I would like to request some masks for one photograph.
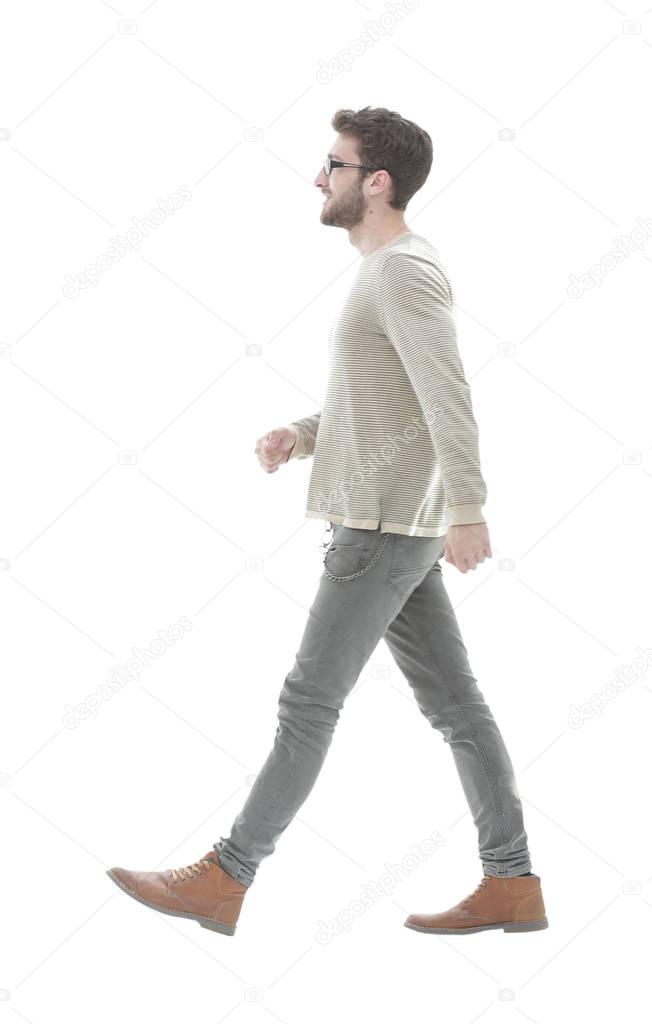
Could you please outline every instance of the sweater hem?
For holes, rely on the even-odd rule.
[[[380,532],[394,533],[406,536],[441,537],[446,535],[448,531],[448,526],[430,527],[413,527],[409,525],[379,518],[373,519],[369,518],[361,519],[329,512],[321,512],[307,508],[305,513],[306,517],[318,519],[356,529],[376,529],[380,527]]]

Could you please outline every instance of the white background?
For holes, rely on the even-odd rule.
[[[2,267],[0,589],[4,673],[0,755],[2,918],[0,1017],[8,1021],[202,1020],[312,1022],[366,1018],[551,1022],[588,1017],[639,1019],[647,981],[652,902],[649,820],[651,447],[649,306],[652,221],[649,100],[652,77],[652,13],[642,3],[441,3],[215,4],[158,0],[148,5],[88,2],[5,4],[0,38]],[[324,770],[307,802],[257,875],[232,939],[153,912],[121,895],[103,872],[110,865],[159,870],[194,862],[227,832],[274,740],[278,693],[293,662],[322,566],[323,523],[303,517],[310,460],[265,475],[252,451],[260,434],[320,408],[327,378],[327,331],[353,279],[359,257],[345,233],[321,226],[315,176],[335,134],[329,120],[339,107],[388,106],[427,128],[436,146],[433,173],[407,209],[407,224],[437,247],[456,291],[459,342],[478,420],[493,558],[466,575],[443,568],[474,669],[512,755],[551,927],[528,935],[427,936],[402,927],[407,912],[445,910],[471,891],[481,878],[476,837],[449,749],[421,715],[382,641],[345,706]],[[63,286],[94,266],[112,242],[185,186],[191,197],[73,298]],[[109,699],[96,699],[108,676],[185,615],[192,626]],[[444,845],[394,877],[386,872],[437,831]],[[639,248],[620,262],[610,253],[638,228]],[[363,914],[355,903],[368,886],[386,885]],[[353,907],[349,927],[320,942],[324,922],[335,929]],[[65,718],[96,695],[94,715]],[[587,273],[590,286],[569,294],[569,283]]]

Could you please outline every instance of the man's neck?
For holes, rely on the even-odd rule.
[[[372,255],[374,251],[384,247],[395,238],[412,230],[401,217],[397,220],[371,224],[367,222],[356,226],[349,231],[349,242],[356,247],[362,257]]]

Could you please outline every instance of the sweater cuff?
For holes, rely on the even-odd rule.
[[[451,506],[448,506],[449,518],[449,526],[458,525],[469,525],[474,524],[487,523],[482,513],[482,504],[478,503],[468,503]]]

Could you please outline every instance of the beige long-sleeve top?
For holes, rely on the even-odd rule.
[[[329,377],[322,409],[290,424],[298,434],[289,459],[314,458],[308,489],[306,516],[349,526],[415,536],[443,536],[451,525],[485,522],[482,510],[487,491],[480,469],[477,426],[457,344],[453,295],[448,276],[434,247],[423,237],[409,231],[361,260],[353,285],[329,336]]]

